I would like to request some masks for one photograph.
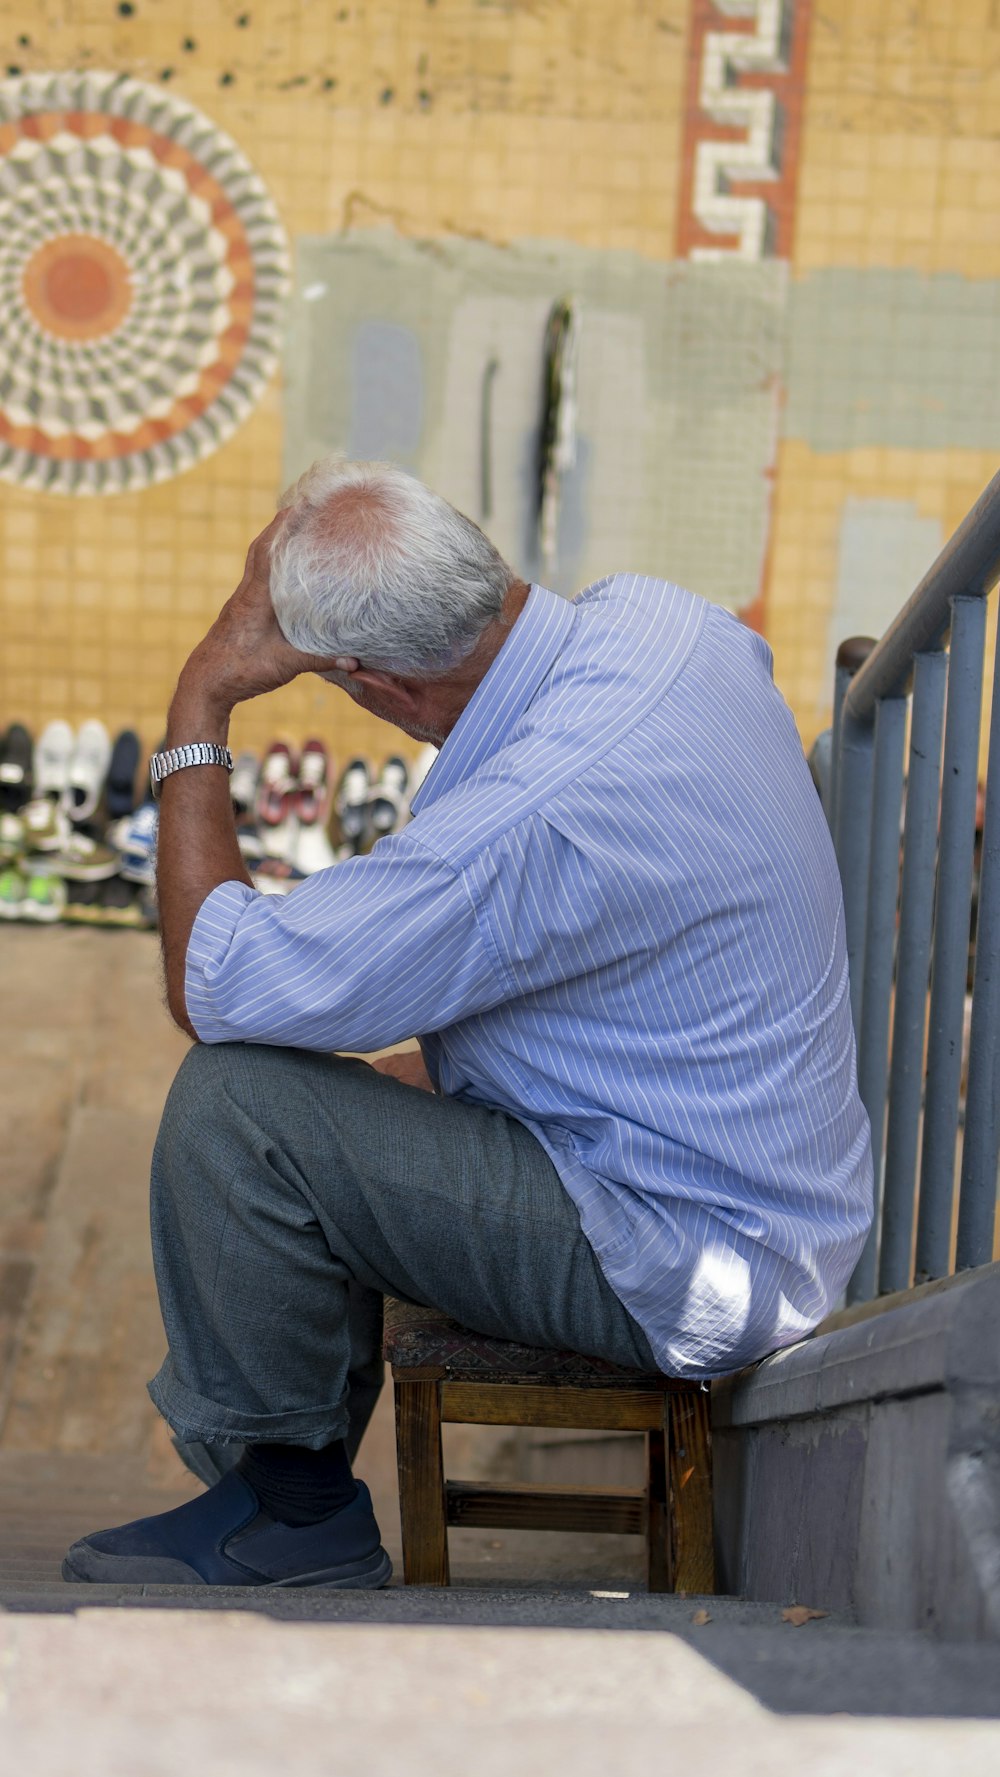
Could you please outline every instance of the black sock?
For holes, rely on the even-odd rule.
[[[273,1443],[248,1444],[237,1466],[238,1471],[254,1490],[263,1510],[278,1522],[291,1526],[299,1526],[315,1523],[337,1511],[355,1498],[356,1488],[344,1442],[339,1440],[319,1450]]]

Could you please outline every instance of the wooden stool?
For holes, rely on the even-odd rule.
[[[539,1349],[470,1332],[437,1311],[386,1298],[384,1354],[393,1371],[404,1575],[407,1585],[449,1585],[447,1525],[631,1533],[645,1537],[649,1591],[714,1592],[709,1394],[699,1384],[621,1368],[602,1360],[568,1352]],[[446,1481],[443,1468],[441,1423],[645,1431],[647,1452],[645,1489],[617,1489]]]

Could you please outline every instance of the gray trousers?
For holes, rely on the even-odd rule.
[[[181,1442],[216,1445],[275,1440],[317,1449],[343,1436],[354,1451],[381,1386],[381,1309],[385,1293],[441,1309],[470,1329],[535,1345],[576,1350],[642,1369],[657,1368],[644,1335],[606,1281],[558,1174],[537,1140],[506,1113],[437,1097],[380,1074],[361,1061],[278,1048],[229,1044],[193,1047],[176,1077],[165,1108],[153,1159],[151,1215],[154,1264],[169,1353],[149,1392]]]

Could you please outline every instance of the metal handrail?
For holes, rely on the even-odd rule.
[[[876,1217],[848,1291],[848,1301],[859,1301],[989,1259],[994,1249],[1000,1145],[1000,678],[996,660],[970,1031],[965,1035],[987,596],[1000,578],[1000,476],[998,472],[877,644],[859,636],[842,643],[837,655],[829,783],[824,796],[841,874],[860,1092],[872,1125]],[[960,1077],[966,1047],[968,1070],[963,1127]],[[961,1174],[956,1201],[956,1153],[961,1147]]]
[[[985,596],[1000,577],[1000,474],[999,470],[910,596],[850,684],[845,701],[845,712],[857,722],[868,723],[874,719],[876,701],[882,697],[902,695],[908,686],[914,655],[938,644],[951,623],[951,601],[957,596]]]

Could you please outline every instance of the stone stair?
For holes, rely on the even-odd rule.
[[[750,1604],[737,1599],[654,1596],[628,1586],[571,1582],[531,1556],[531,1532],[507,1552],[515,1573],[537,1575],[534,1585],[511,1585],[502,1573],[493,1578],[474,1558],[465,1563],[465,1580],[446,1590],[408,1589],[397,1582],[379,1593],[347,1593],[318,1589],[264,1591],[185,1587],[82,1586],[63,1583],[59,1570],[65,1547],[87,1529],[168,1508],[198,1490],[197,1482],[153,1486],[143,1463],[88,1456],[0,1454],[0,1628],[17,1648],[51,1644],[81,1658],[93,1639],[103,1662],[121,1648],[120,1695],[128,1697],[150,1651],[169,1641],[172,1661],[209,1644],[221,1660],[234,1637],[259,1636],[253,1647],[270,1646],[266,1624],[300,1637],[305,1671],[377,1636],[406,1668],[435,1646],[457,1659],[463,1631],[476,1631],[471,1644],[516,1667],[522,1637],[544,1637],[546,1650],[561,1648],[566,1639],[578,1649],[581,1675],[594,1660],[618,1662],[620,1648],[642,1648],[642,1661],[657,1658],[650,1650],[661,1643],[667,1665],[693,1659],[703,1684],[725,1679],[727,1709],[735,1697],[777,1714],[1000,1718],[1000,1647],[940,1643],[924,1636],[860,1630],[836,1615],[817,1616],[797,1626],[784,1618],[780,1605]],[[45,1629],[54,1615],[76,1626]],[[120,1633],[110,1627],[111,1618],[129,1623]]]
[[[195,1610],[150,1599],[147,1608],[9,1613],[0,1617],[0,1769],[43,1777],[176,1777],[191,1771],[229,1777],[471,1777],[544,1777],[571,1768],[575,1777],[687,1768],[731,1771],[749,1777],[794,1769],[829,1777],[931,1777],[956,1768],[966,1777],[994,1777],[1000,1755],[1000,1728],[995,1721],[887,1719],[885,1714],[845,1715],[837,1650],[861,1632],[832,1628],[802,1631],[729,1626],[761,1668],[769,1664],[769,1641],[783,1633],[791,1646],[810,1650],[812,1705],[802,1695],[799,1713],[778,1714],[728,1671],[725,1638],[635,1629],[609,1626],[610,1601],[592,1601],[600,1625],[584,1629],[571,1608],[556,1628],[523,1621],[523,1598],[494,1593],[492,1608],[510,1611],[506,1627],[479,1626],[472,1620],[400,1623],[373,1618],[399,1602],[389,1593],[362,1606],[366,1620],[279,1621],[256,1610]],[[863,1634],[852,1658],[885,1680],[903,1673],[906,1653],[897,1649],[893,1676],[886,1670],[887,1639]]]

